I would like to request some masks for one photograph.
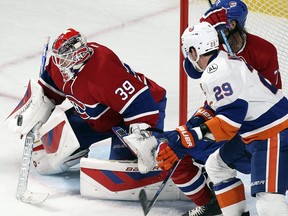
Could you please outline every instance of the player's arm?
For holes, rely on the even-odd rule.
[[[259,52],[259,55],[264,57],[262,58],[265,59],[262,63],[261,61],[261,70],[259,70],[259,73],[264,77],[270,81],[277,89],[282,89],[282,85],[281,76],[279,69],[279,65],[276,47],[272,44],[268,42],[268,43],[265,44],[265,48],[266,52],[264,53],[263,53],[262,49],[260,54]]]
[[[106,88],[103,96],[102,94],[99,102],[106,105],[120,114],[123,118],[125,124],[128,125],[135,123],[144,123],[148,124],[152,127],[155,127],[157,123],[159,115],[159,111],[155,100],[154,99],[149,87],[143,78],[138,77],[136,73],[132,71],[130,72],[128,65],[123,65],[120,59],[118,62],[114,62],[114,64],[109,64],[109,76],[115,77],[113,80],[103,77],[101,85],[103,85],[102,89]]]
[[[56,80],[57,82],[57,79],[61,79],[62,82],[62,78],[59,72],[58,76],[51,77],[53,76],[51,71],[53,66],[56,70],[56,67],[50,58],[49,63],[46,67],[46,68],[41,75],[41,76],[38,81],[38,83],[42,86],[44,93],[49,99],[53,100],[56,105],[60,104],[64,101],[66,97],[65,96],[57,87],[55,83]]]

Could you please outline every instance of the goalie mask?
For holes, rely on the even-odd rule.
[[[71,28],[69,28],[56,39],[53,44],[52,49],[52,58],[53,62],[59,69],[63,77],[64,83],[70,80],[79,72],[81,68],[91,55],[90,51],[85,38],[82,34],[75,30]]]
[[[182,50],[184,57],[188,57],[189,60],[197,71],[202,72],[204,71],[197,63],[200,57],[200,55],[210,52],[214,50],[218,50],[219,45],[219,41],[217,32],[212,25],[206,22],[203,22],[196,25],[187,27],[181,37],[182,45]],[[194,48],[197,56],[195,60],[193,60],[191,54],[191,49]]]

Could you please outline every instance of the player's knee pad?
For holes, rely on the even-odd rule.
[[[257,212],[259,216],[269,216],[273,215],[282,216],[287,216],[288,214],[288,206],[286,201],[285,200],[285,196],[281,194],[271,193],[266,193],[262,192],[256,194],[256,206]]]
[[[215,184],[219,183],[228,179],[234,178],[236,175],[236,170],[230,168],[221,158],[219,153],[219,149],[214,152],[214,153],[210,155],[206,162],[205,167],[206,170],[212,182]]]
[[[40,143],[33,148],[32,159],[35,167],[37,171],[41,174],[54,174],[63,172],[80,162],[80,158],[88,155],[89,149],[80,149],[80,145],[68,121],[64,112],[60,109],[56,108],[53,113],[50,117],[48,121],[39,129],[39,137],[41,137]]]

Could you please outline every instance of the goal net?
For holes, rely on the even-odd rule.
[[[288,50],[288,0],[244,0],[244,1],[248,7],[248,14],[245,27],[248,32],[259,36],[274,44],[277,49],[279,65],[282,81],[282,86],[284,94],[288,97]],[[180,93],[180,104],[187,104],[187,113],[180,110],[180,119],[187,119],[194,113],[196,109],[203,105],[205,98],[199,86],[199,80],[194,80],[188,77],[187,82],[187,96]],[[188,24],[198,23],[200,18],[210,7],[210,6],[207,0],[190,0],[188,6]]]

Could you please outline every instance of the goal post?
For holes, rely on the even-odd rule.
[[[288,96],[288,62],[287,64],[288,55],[288,0],[243,0],[248,7],[248,14],[245,27],[248,32],[259,36],[274,44],[277,50],[278,56],[279,68],[282,80],[282,88],[285,95]],[[182,84],[181,78],[183,71],[182,63],[180,58],[180,96],[179,101],[180,105],[179,114],[179,124],[185,124],[187,120],[196,110],[198,108],[203,105],[205,98],[199,86],[200,82],[199,80],[195,80],[188,77],[186,84]],[[188,11],[188,24],[193,24],[198,23],[200,18],[210,7],[209,0],[190,0],[186,9],[180,9],[180,20],[184,18],[181,11]],[[180,106],[187,106],[187,112],[183,111],[186,109]],[[184,0],[180,0],[181,4]],[[180,37],[182,33],[180,29]],[[180,57],[182,54],[180,49],[180,51]],[[186,87],[186,95],[184,89]],[[185,71],[184,74],[186,76]]]
[[[188,108],[187,104],[187,100],[181,100],[181,98],[187,98],[188,94],[187,80],[187,76],[183,68],[183,63],[184,59],[181,48],[181,44],[180,46],[179,59],[180,60],[179,65],[179,96],[180,100],[179,107],[179,112],[184,114],[183,115],[179,115],[179,125],[184,125],[187,119],[187,108]],[[181,43],[181,36],[184,31],[188,26],[189,5],[189,0],[180,0],[180,45]]]

